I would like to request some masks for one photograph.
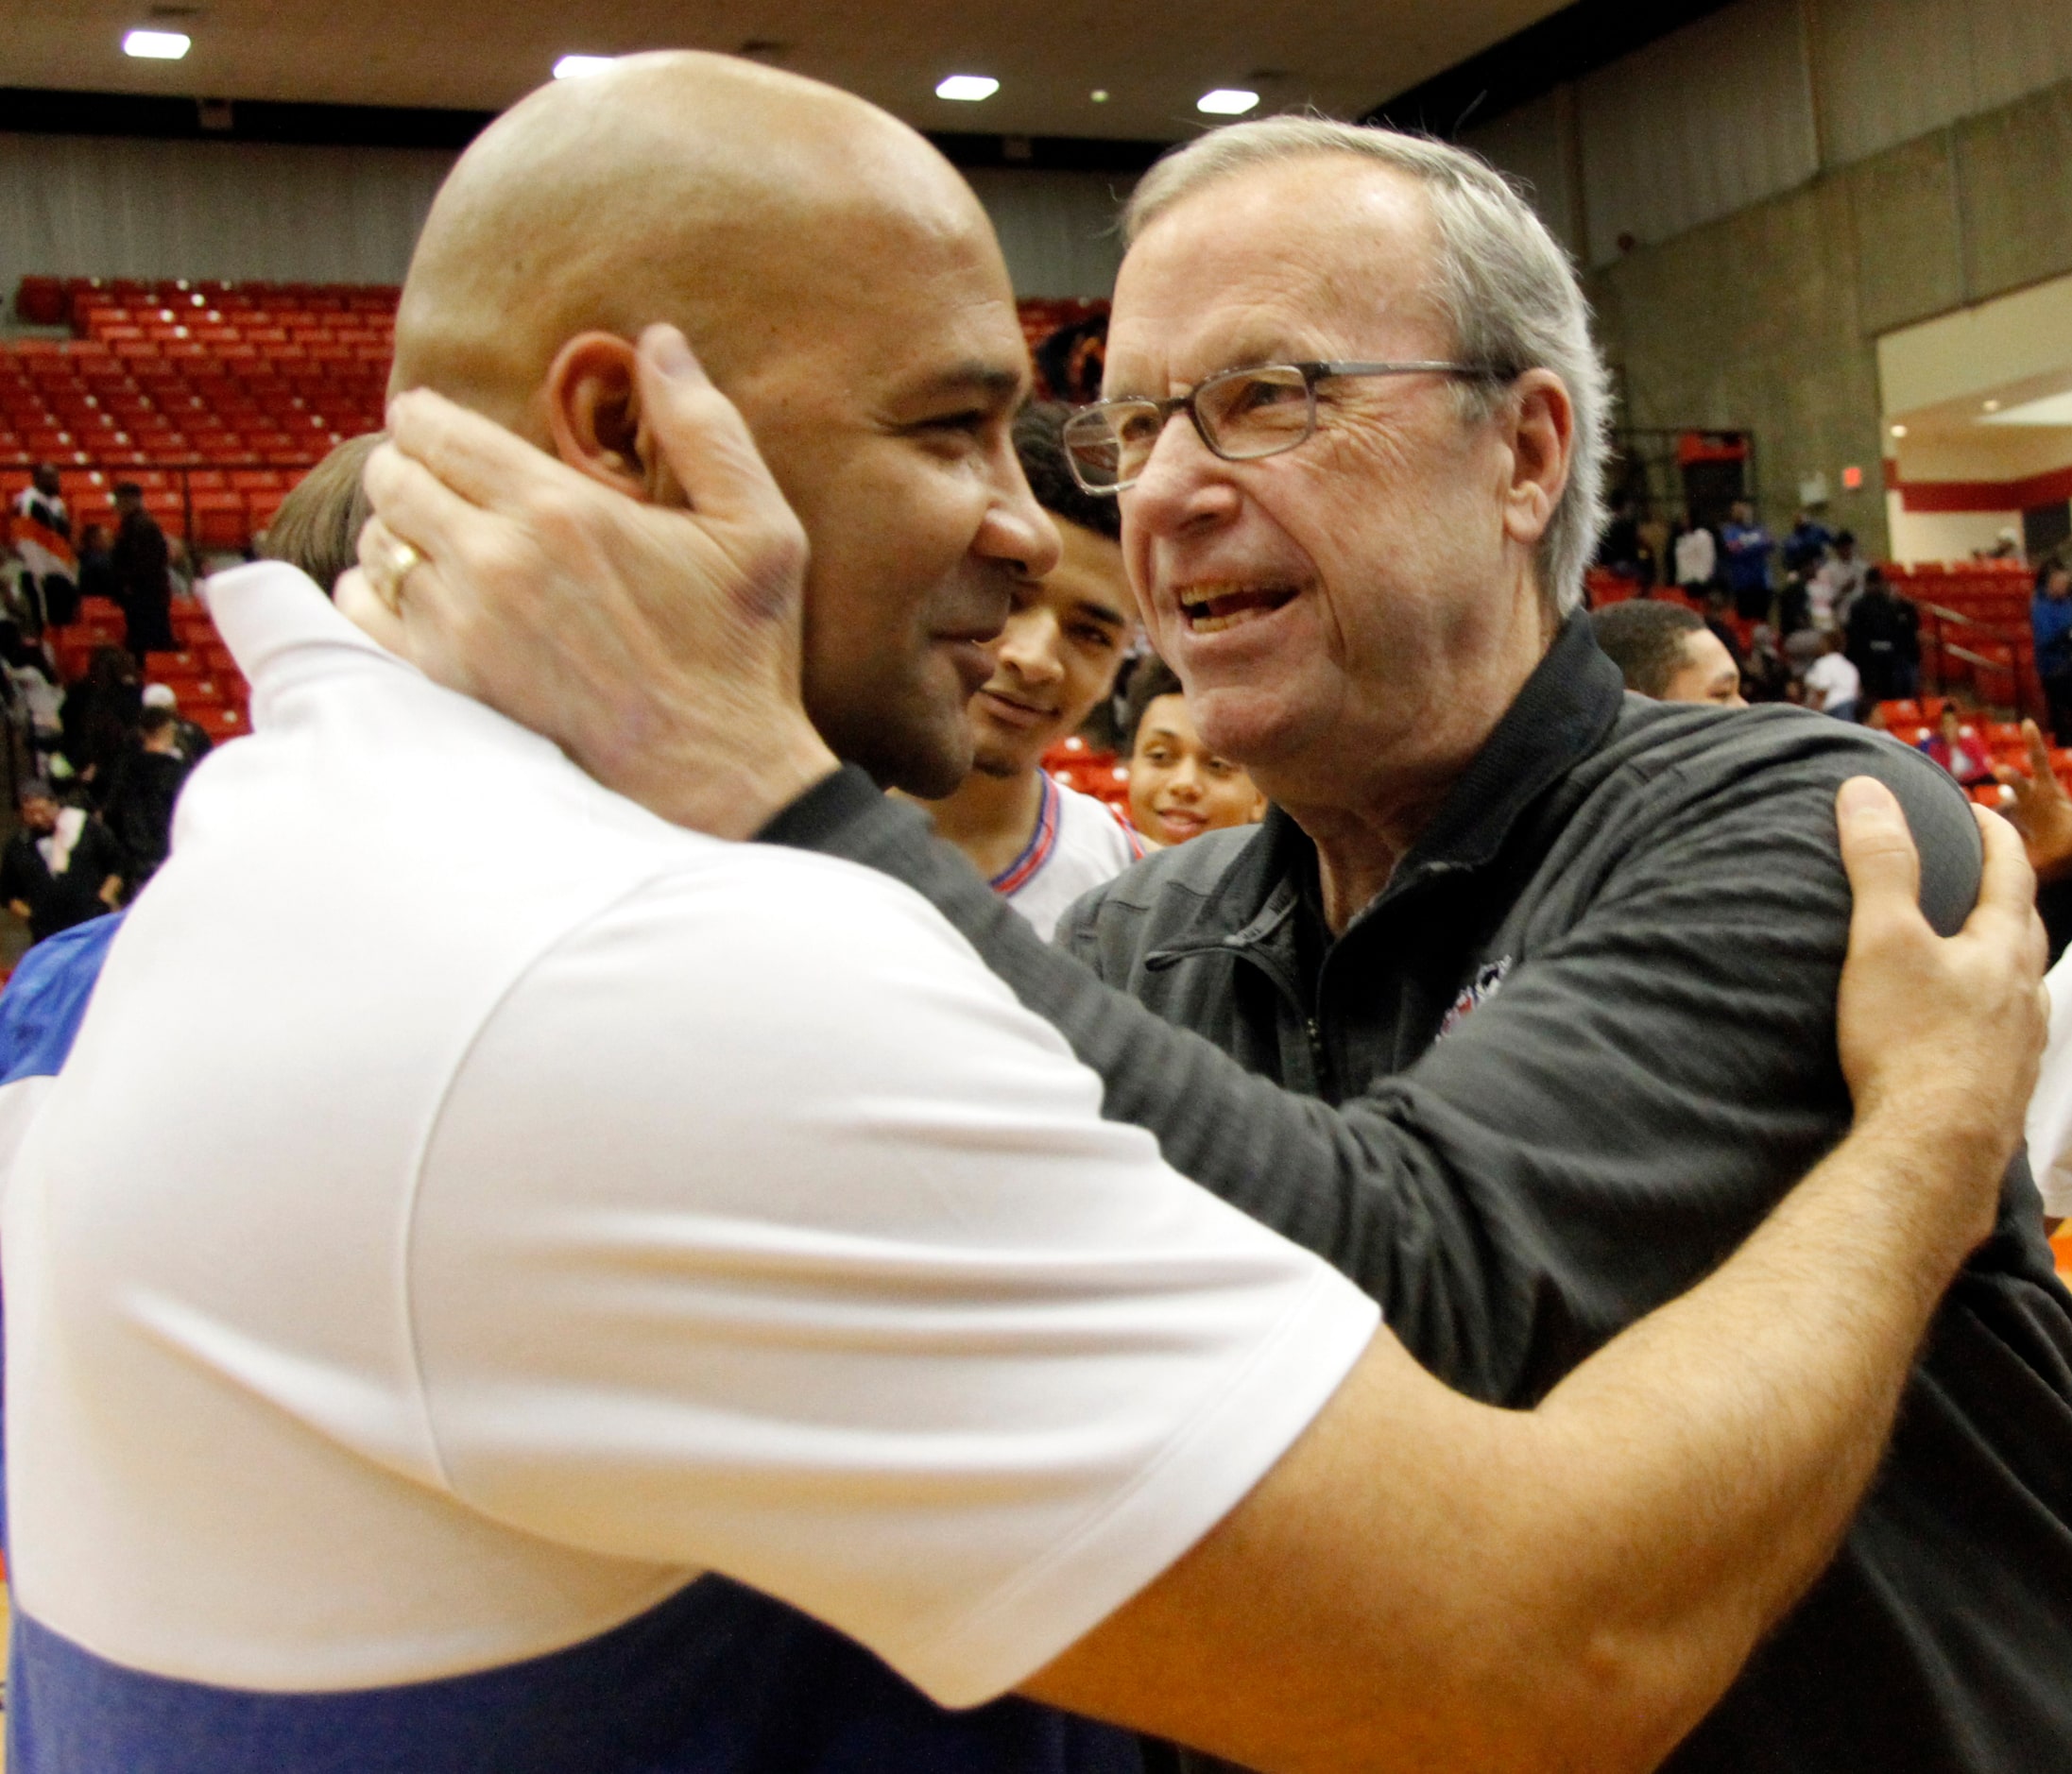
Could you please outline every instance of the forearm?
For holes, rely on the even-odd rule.
[[[1714,1276],[1618,1336],[1529,1414],[1479,1407],[1443,1390],[1382,1336],[1322,1417],[1233,1515],[1173,1569],[1029,1686],[1034,1695],[1190,1741],[1264,1770],[1499,1766],[1511,1773],[1653,1768],[1723,1694],[1760,1637],[1822,1569],[1874,1472],[1915,1345],[1965,1241],[1959,1218],[1909,1207],[1890,1232],[1864,1225],[1901,1168],[1918,1171],[1921,1200],[1952,1198],[1943,1166],[1994,1174],[1997,1151],[1934,1144],[1899,1116],[1876,1119],[1825,1163]]]

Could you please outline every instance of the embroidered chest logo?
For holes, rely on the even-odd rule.
[[[1436,1038],[1444,1039],[1475,1009],[1498,991],[1513,964],[1513,957],[1507,954],[1499,959],[1481,967],[1468,985],[1462,990],[1443,1020]]]

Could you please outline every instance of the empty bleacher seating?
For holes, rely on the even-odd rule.
[[[161,525],[200,552],[236,551],[270,520],[286,490],[339,439],[380,427],[391,350],[395,287],[25,279],[15,301],[18,315],[71,323],[71,339],[26,337],[0,344],[0,489],[10,498],[38,461],[60,467],[76,524],[111,520],[112,484],[134,479]]]

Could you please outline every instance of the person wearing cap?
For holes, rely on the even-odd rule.
[[[176,748],[190,765],[197,763],[213,749],[214,742],[205,729],[180,712],[177,692],[169,684],[155,683],[146,685],[142,696],[142,707],[146,713],[153,709],[163,709],[173,717]]]

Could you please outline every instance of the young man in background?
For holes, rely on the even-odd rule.
[[[1744,708],[1738,667],[1722,640],[1705,621],[1681,605],[1635,599],[1593,612],[1590,620],[1598,645],[1618,666],[1627,690],[1657,701],[1712,703],[1728,708]]]
[[[1015,447],[1036,500],[1057,523],[1063,554],[1052,572],[1017,585],[1005,628],[990,646],[995,671],[968,703],[974,763],[962,784],[948,796],[925,803],[938,829],[1047,939],[1062,912],[1083,894],[1107,881],[1145,852],[1135,832],[1102,801],[1058,783],[1041,766],[1046,750],[1079,727],[1109,691],[1135,627],[1136,614],[1119,543],[1120,513],[1115,502],[1088,496],[1072,479],[1058,438],[1065,408],[1035,403],[1017,417]]]

